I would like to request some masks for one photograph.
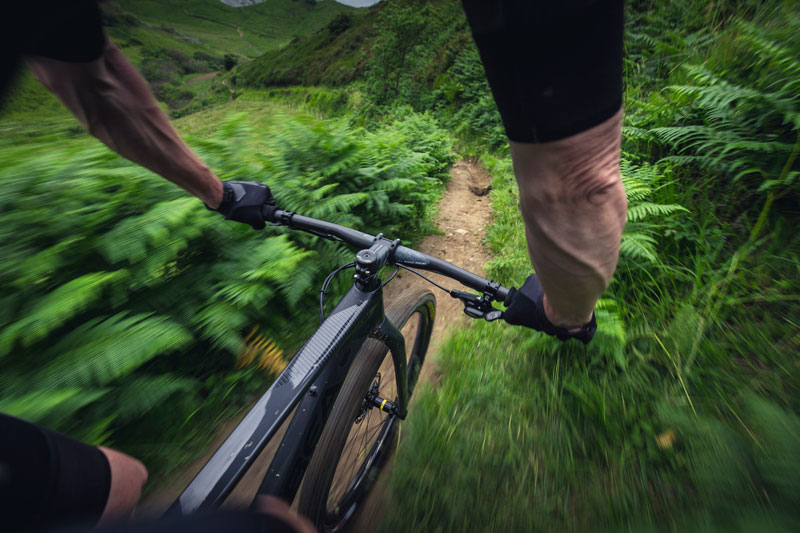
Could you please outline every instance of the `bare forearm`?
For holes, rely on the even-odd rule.
[[[202,162],[182,140],[158,107],[144,80],[126,58],[109,42],[101,58],[89,63],[68,63],[36,56],[28,57],[27,61],[36,78],[59,97],[91,133],[119,154],[157,173],[199,198],[211,207],[219,206],[222,196],[222,184],[206,164]]]

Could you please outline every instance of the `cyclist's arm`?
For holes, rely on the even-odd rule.
[[[36,55],[26,55],[26,61],[37,80],[50,90],[70,109],[89,132],[122,156],[155,172],[194,195],[211,207],[217,207],[222,199],[222,183],[206,164],[202,162],[182,140],[158,106],[141,75],[110,41],[106,41],[101,57],[88,62],[67,62]]]
[[[0,515],[9,531],[35,529],[40,527],[75,524],[101,525],[129,517],[136,505],[147,476],[147,470],[138,460],[119,452],[106,448],[90,446],[26,421],[0,413]]]

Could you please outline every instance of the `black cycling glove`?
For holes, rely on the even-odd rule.
[[[275,202],[268,186],[254,181],[223,181],[223,200],[217,209],[209,209],[219,212],[227,219],[249,224],[255,229],[262,229],[266,226],[263,211],[265,205],[274,206]]]
[[[563,341],[575,338],[586,344],[590,342],[597,328],[594,312],[589,323],[585,325],[577,332],[571,333],[567,329],[553,325],[546,317],[543,305],[543,291],[537,277],[533,274],[527,278],[523,285],[519,290],[512,288],[509,292],[504,302],[508,309],[504,313],[504,318],[509,324],[520,325],[554,336]]]

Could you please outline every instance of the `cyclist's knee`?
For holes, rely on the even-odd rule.
[[[562,205],[583,205],[602,207],[611,202],[613,209],[625,209],[624,193],[619,169],[621,110],[615,116],[600,124],[583,132],[564,139],[546,143],[535,144],[510,142],[515,174],[519,185],[521,203],[524,210],[544,207],[557,209]]]

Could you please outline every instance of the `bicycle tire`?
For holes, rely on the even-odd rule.
[[[377,382],[382,398],[396,401],[396,397],[386,397],[396,388],[392,358],[385,344],[369,338],[356,355],[310,461],[298,501],[298,511],[309,518],[320,531],[336,531],[349,519],[358,504],[365,496],[383,464],[397,429],[397,419],[375,408],[365,410],[364,401],[371,386]],[[435,297],[428,289],[408,289],[391,302],[385,312],[386,316],[403,334],[406,339],[410,399],[426,354],[435,316]],[[378,417],[375,425],[360,426],[369,420],[369,416]],[[392,371],[385,377],[381,372],[390,367]],[[358,437],[359,431],[365,435],[362,442]],[[417,315],[420,320],[409,320]]]

